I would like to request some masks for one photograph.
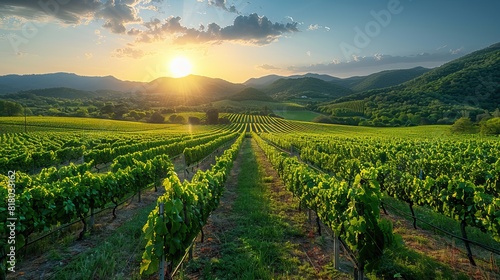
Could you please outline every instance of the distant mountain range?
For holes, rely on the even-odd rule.
[[[81,76],[71,73],[53,73],[49,74],[16,75],[0,76],[0,93],[12,93],[20,91],[51,88],[59,88],[63,87],[86,91],[107,90],[111,90],[127,92],[136,87],[140,87],[143,83],[137,82],[123,81],[111,76],[97,77]]]
[[[348,95],[354,92],[369,89],[380,88],[397,84],[411,79],[427,71],[425,68],[413,68],[413,69],[385,71],[366,76],[354,77],[343,79],[323,74],[316,74],[310,73],[302,75],[295,75],[287,77],[275,75],[271,75],[259,78],[252,78],[242,84],[236,84],[224,80],[194,75],[181,78],[172,78],[164,77],[156,79],[148,83],[141,82],[123,81],[112,76],[96,77],[81,76],[70,73],[36,74],[30,75],[12,75],[0,76],[0,94],[22,92],[47,96],[51,96],[49,89],[56,91],[58,96],[89,98],[100,95],[95,92],[102,91],[135,92],[153,94],[162,94],[173,103],[190,104],[199,104],[227,98],[239,99],[236,95],[244,89],[250,87],[257,89],[266,94],[272,99],[281,100],[287,100],[307,97],[325,101]],[[61,93],[63,88],[72,89],[72,92],[67,95]],[[83,91],[80,95],[75,94],[76,90]],[[263,96],[259,94],[258,98],[262,100]]]
[[[473,120],[477,120],[500,108],[500,42],[489,47],[469,54],[431,70],[412,80],[390,87],[363,91],[339,98],[329,103],[319,106],[319,110],[339,116],[349,116],[357,113],[373,122],[372,125],[401,125],[405,123],[419,124],[434,123],[449,123],[463,115],[468,116]],[[354,108],[364,108],[362,112]]]
[[[122,81],[111,76],[99,77],[87,77],[69,73],[59,73],[36,75],[12,75],[0,76],[0,94],[31,95],[59,98],[77,98],[112,97],[121,92],[150,96],[149,100],[156,104],[179,105],[197,105],[224,99],[269,101],[274,100],[298,100],[322,102],[314,108],[333,116],[336,121],[344,122],[343,118],[348,119],[347,123],[367,125],[399,125],[437,123],[449,123],[463,115],[469,115],[473,119],[478,119],[500,107],[500,42],[489,47],[469,54],[434,69],[417,68],[384,71],[365,76],[350,77],[344,79],[327,75],[311,73],[286,77],[277,75],[270,75],[258,78],[252,78],[241,84],[233,83],[224,80],[192,75],[182,78],[159,78],[147,83],[126,81]]]
[[[281,79],[290,79],[313,78],[349,89],[354,92],[356,92],[373,89],[388,87],[408,81],[429,71],[430,69],[419,67],[408,69],[388,70],[365,76],[356,76],[343,79],[329,75],[309,73],[302,75],[283,76],[273,75],[264,76],[259,78],[252,78],[243,83],[246,85],[261,89],[264,89],[273,83]]]

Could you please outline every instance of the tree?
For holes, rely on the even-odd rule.
[[[451,127],[451,131],[452,133],[463,134],[474,133],[476,130],[473,124],[469,118],[465,117],[460,117]]]
[[[146,116],[147,115],[143,112],[142,112],[135,110],[131,110],[128,114],[128,116],[133,118],[134,120],[138,121]]]
[[[219,113],[217,109],[210,109],[206,111],[207,120],[207,124],[218,124],[219,117]]]
[[[498,107],[493,113],[492,112],[493,117],[500,117],[500,111]]]
[[[326,123],[330,124],[333,123],[331,118],[323,115],[320,115],[316,117],[313,120],[313,122],[318,123]]]
[[[24,110],[21,104],[13,102],[0,100],[0,116],[11,116],[22,115],[24,114]]]
[[[198,117],[189,116],[188,119],[188,123],[194,125],[198,125],[202,122],[201,121]]]
[[[173,114],[169,116],[169,122],[171,123],[175,123],[175,120],[177,116],[176,114]]]
[[[89,114],[87,109],[85,108],[80,108],[75,112],[74,116],[81,117],[89,117]]]
[[[164,117],[161,113],[157,111],[158,112],[153,113],[153,114],[149,120],[149,122],[154,123],[164,123],[165,118]]]
[[[174,120],[174,123],[182,124],[185,123],[185,118],[183,116],[179,115],[178,114]]]
[[[481,129],[480,127],[481,134],[493,135],[497,135],[500,134],[500,117],[494,117],[496,118],[492,118],[482,123],[481,124]]]
[[[103,106],[100,110],[102,115],[107,114],[112,114],[114,111],[114,105],[109,103],[107,103],[107,104]]]
[[[129,109],[127,105],[125,104],[119,104],[114,107],[114,113],[113,117],[116,119],[122,119],[124,114],[128,113],[129,111]]]

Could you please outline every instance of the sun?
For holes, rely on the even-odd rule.
[[[180,56],[178,56],[171,60],[170,64],[169,65],[170,72],[172,77],[177,78],[183,77],[188,75],[191,74],[192,68],[192,66],[190,62],[187,58]]]

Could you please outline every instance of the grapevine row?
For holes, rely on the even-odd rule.
[[[289,157],[264,141],[255,133],[254,136],[258,144],[262,148],[284,182],[286,188],[299,198],[301,203],[310,209],[315,211],[320,219],[333,230],[336,235],[344,239],[357,256],[361,270],[372,271],[379,262],[384,250],[393,240],[392,226],[389,221],[380,219],[380,199],[382,195],[376,178],[377,174],[374,169],[362,170],[356,177],[351,187],[346,181],[340,181],[325,174],[318,173],[307,165],[301,162],[295,157]]]
[[[129,166],[113,173],[109,172],[105,174],[94,174],[87,171],[83,174],[71,177],[67,177],[49,184],[41,184],[16,192],[16,207],[15,211],[18,222],[16,226],[16,244],[18,248],[23,247],[26,239],[32,233],[48,231],[52,226],[64,224],[79,218],[85,223],[84,217],[93,209],[99,209],[112,202],[117,205],[118,201],[127,195],[151,184],[158,184],[160,179],[165,176],[168,171],[174,168],[167,155],[160,155],[150,160],[142,162],[134,159],[134,167]],[[5,247],[7,228],[5,224],[8,216],[8,209],[1,206],[0,211],[0,247]],[[2,178],[0,190],[0,196],[7,198],[7,186],[3,186],[7,181]]]
[[[164,258],[174,263],[178,263],[193,239],[201,230],[211,212],[218,206],[220,197],[223,191],[223,186],[245,135],[243,132],[231,147],[225,151],[221,157],[217,158],[215,163],[210,170],[204,171],[199,170],[190,182],[185,180],[183,184],[172,170],[164,183],[166,191],[157,201],[157,207],[151,212],[143,229],[147,243],[142,257],[141,274],[152,274],[160,269],[160,261]],[[160,205],[163,205],[163,213],[160,215]]]
[[[408,152],[403,152],[406,146],[399,142],[392,147],[379,143],[380,150],[375,144],[368,144],[350,145],[350,141],[356,143],[354,139],[342,139],[342,141],[330,138],[322,139],[317,136],[313,138],[291,137],[262,134],[265,138],[283,148],[290,149],[292,145],[299,148],[301,158],[327,171],[331,172],[339,178],[352,181],[357,173],[364,168],[376,168],[378,174],[377,179],[380,183],[382,191],[393,197],[412,205],[426,206],[436,212],[441,213],[461,223],[462,227],[466,225],[475,227],[490,233],[495,240],[500,241],[500,198],[498,194],[500,187],[500,160],[490,158],[488,154],[480,153],[480,148],[475,148],[476,160],[467,165],[463,164],[457,159],[453,160],[448,157],[447,162],[448,169],[441,165],[434,163],[442,161],[433,158],[447,158],[429,146],[427,151],[422,153],[430,155],[431,159],[416,159],[415,154]],[[493,150],[497,146],[493,145],[491,147],[483,146],[481,148]],[[437,174],[440,167],[444,172],[448,171],[451,176],[444,173]],[[425,172],[415,167],[428,166]],[[455,174],[451,171],[461,169],[463,173]],[[425,160],[429,161],[429,165],[418,165]],[[481,180],[479,174],[489,174]],[[471,153],[466,149],[460,153],[465,154]],[[453,147],[447,147],[450,151],[455,151]],[[441,155],[432,156],[433,152]],[[428,172],[434,176],[424,175]],[[484,181],[484,185],[479,184]]]

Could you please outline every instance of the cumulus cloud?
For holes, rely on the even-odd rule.
[[[23,18],[39,20],[44,18],[51,17],[56,18],[67,24],[75,24],[80,23],[83,19],[92,17],[93,14],[100,9],[102,3],[93,0],[71,1],[68,2],[63,5],[58,3],[57,1],[41,1],[19,0],[5,0],[0,3],[0,17],[18,16]]]
[[[241,15],[237,16],[232,25],[222,27],[215,23],[211,23],[206,26],[202,25],[197,29],[184,27],[181,23],[181,17],[170,17],[163,22],[158,19],[154,19],[144,24],[147,30],[137,33],[137,42],[148,42],[164,40],[170,37],[174,37],[174,42],[178,44],[199,43],[220,43],[224,41],[232,41],[260,45],[268,44],[276,40],[286,33],[298,32],[297,22],[282,24],[284,23],[271,22],[266,16],[259,16],[255,13],[247,16]]]
[[[0,18],[20,17],[29,20],[38,20],[42,21],[47,19],[54,18],[66,24],[81,24],[96,19],[105,21],[103,27],[107,28],[115,33],[126,33],[126,24],[137,23],[142,21],[138,14],[141,9],[151,9],[151,3],[157,3],[164,0],[90,0],[68,1],[45,1],[23,0],[2,0],[0,3]]]
[[[220,8],[226,11],[234,13],[238,13],[238,12],[235,6],[233,5],[228,6],[226,0],[208,0],[208,4],[215,7]]]
[[[138,3],[134,0],[115,0],[113,1],[109,1],[104,4],[101,9],[97,12],[97,16],[102,18],[106,20],[106,21],[103,27],[110,29],[114,33],[125,33],[126,29],[125,24],[132,23],[136,23],[141,21],[138,15],[138,11],[135,7]]]

